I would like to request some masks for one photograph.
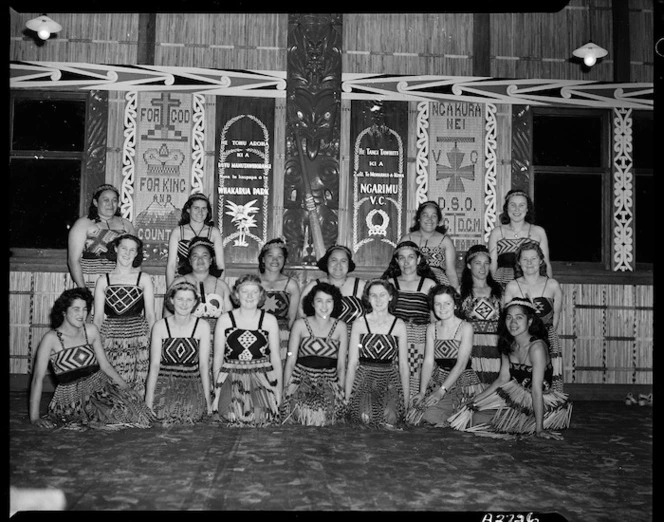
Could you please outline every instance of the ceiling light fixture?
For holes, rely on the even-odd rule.
[[[577,57],[582,59],[584,63],[587,67],[592,67],[597,61],[599,59],[607,55],[609,51],[595,44],[591,40],[589,42],[573,51],[573,55]]]
[[[43,40],[50,38],[51,34],[56,33],[62,30],[62,26],[44,14],[36,18],[26,21],[26,27],[34,32]]]

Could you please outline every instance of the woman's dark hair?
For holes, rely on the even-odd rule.
[[[303,297],[302,306],[305,316],[311,316],[315,315],[315,310],[313,304],[316,294],[320,292],[330,295],[333,299],[334,304],[331,316],[337,319],[343,310],[342,299],[342,295],[340,290],[337,286],[324,282],[319,282]]]
[[[55,329],[62,325],[67,310],[72,304],[74,300],[79,299],[84,300],[89,314],[92,309],[93,303],[93,296],[89,289],[85,288],[76,287],[64,291],[55,301],[50,313],[50,324],[52,329]]]
[[[102,193],[108,190],[112,190],[115,193],[119,201],[120,195],[118,189],[114,186],[110,184],[103,184],[96,188],[93,194],[90,204],[87,217],[95,222],[99,222],[102,220],[99,216],[98,208],[95,203],[96,201],[98,205],[98,200]],[[121,216],[120,209],[119,204],[114,215],[117,216]]]
[[[322,271],[327,274],[329,274],[328,269],[328,262],[331,255],[335,250],[339,250],[344,252],[347,254],[348,262],[348,273],[353,272],[356,266],[352,258],[352,254],[351,250],[347,247],[343,245],[336,244],[331,246],[327,249],[325,253],[317,262],[317,267]]]
[[[416,211],[414,218],[414,224],[410,228],[410,232],[416,231],[420,229],[420,218],[422,213],[427,206],[430,206],[434,208],[437,214],[439,224],[435,230],[444,235],[447,231],[447,227],[443,223],[443,217],[442,212],[438,204],[434,201],[429,200],[421,203]]]
[[[178,223],[179,226],[184,225],[189,223],[191,218],[189,211],[193,203],[198,200],[205,201],[207,205],[207,215],[205,219],[204,224],[211,227],[214,225],[212,213],[212,207],[208,197],[201,193],[192,193],[189,197],[183,206],[182,210],[181,217]]]
[[[470,247],[467,251],[464,258],[464,263],[460,285],[460,295],[463,302],[467,297],[472,295],[473,286],[472,270],[467,266],[471,264],[472,260],[479,255],[484,254],[491,260],[488,248],[482,244],[477,244]],[[493,277],[490,271],[488,271],[486,280],[488,285],[491,289],[491,296],[501,299],[503,294],[503,287]]]
[[[441,284],[437,284],[429,289],[427,296],[427,300],[429,309],[438,320],[442,319],[435,313],[434,306],[435,296],[448,294],[452,298],[454,305],[454,315],[461,319],[466,319],[463,309],[460,295],[455,288],[449,285]]]
[[[398,253],[401,248],[409,248],[415,251],[415,253],[420,257],[417,267],[417,275],[437,281],[436,277],[431,268],[426,257],[422,253],[419,246],[415,242],[408,240],[399,243],[396,246],[389,264],[385,272],[381,275],[381,279],[397,278],[401,274],[401,270],[398,264]]]
[[[503,206],[502,211],[499,217],[501,224],[510,224],[510,219],[508,213],[508,209],[509,201],[512,196],[523,196],[527,202],[527,212],[524,221],[531,224],[535,224],[535,210],[533,202],[529,195],[523,189],[512,189],[506,194]]]
[[[188,254],[186,259],[182,262],[180,270],[180,275],[185,275],[193,272],[193,268],[189,259],[195,247],[200,246],[204,246],[209,251],[211,258],[211,262],[209,270],[209,274],[215,277],[220,277],[224,269],[220,269],[216,263],[216,258],[214,250],[214,243],[207,238],[198,236],[191,239],[188,245]]]
[[[516,262],[514,268],[514,273],[515,279],[523,276],[523,270],[520,265],[520,260],[521,256],[524,251],[533,250],[535,251],[542,262],[539,267],[539,274],[545,276],[547,275],[547,264],[542,250],[538,242],[534,241],[527,241],[529,242],[522,243],[515,252],[515,258]]]
[[[237,278],[233,286],[232,291],[230,296],[232,303],[236,308],[240,306],[239,295],[239,290],[242,285],[249,283],[257,285],[260,290],[260,294],[257,307],[262,308],[266,299],[266,292],[258,275],[252,273],[248,273]]]
[[[132,263],[133,268],[140,267],[144,259],[144,254],[143,243],[137,236],[126,233],[115,238],[110,244],[106,254],[106,258],[113,262],[117,262],[117,249],[122,241],[127,239],[135,242],[137,246],[137,253],[135,258]]]
[[[367,281],[364,287],[361,299],[362,304],[366,313],[369,313],[373,311],[369,298],[369,292],[372,287],[377,285],[385,288],[390,296],[390,300],[388,304],[388,311],[392,313],[396,304],[397,298],[397,292],[395,287],[390,281],[380,278],[382,279],[374,279]]]
[[[196,286],[188,281],[175,281],[168,289],[164,297],[164,306],[172,313],[174,313],[174,307],[172,301],[178,291],[193,291],[196,300],[192,309],[192,313],[201,302],[201,297]]]
[[[512,352],[514,337],[510,334],[506,324],[506,317],[509,309],[515,306],[520,306],[524,312],[528,319],[533,319],[528,329],[530,336],[530,341],[541,340],[545,342],[547,348],[551,345],[548,336],[548,331],[542,320],[537,314],[534,304],[529,299],[515,298],[504,306],[501,311],[497,329],[498,340],[497,347],[500,353],[508,355]]]
[[[272,248],[280,248],[284,257],[284,265],[281,269],[282,273],[288,258],[288,250],[285,243],[283,239],[275,238],[265,243],[258,255],[258,269],[261,274],[265,273],[265,263],[264,258],[268,251]]]

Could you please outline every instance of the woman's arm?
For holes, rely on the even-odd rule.
[[[553,283],[552,287],[553,293],[553,323],[552,323],[554,331],[557,331],[560,320],[562,309],[562,298],[563,300],[561,285],[554,279],[550,279],[548,283]]]
[[[295,278],[291,277],[289,280],[286,290],[290,295],[289,307],[288,314],[289,324],[289,328],[292,327],[298,316],[298,311],[300,300],[300,290],[298,282]]]
[[[98,277],[95,285],[94,294],[94,302],[93,306],[94,314],[93,322],[100,331],[105,315],[104,309],[105,299],[105,290],[107,286],[107,280],[105,274]]]
[[[498,265],[497,264],[497,248],[498,232],[500,228],[500,225],[497,225],[491,232],[489,236],[488,245],[489,254],[490,258],[490,269],[491,275],[495,277]]]
[[[544,430],[543,425],[544,406],[543,399],[543,383],[548,351],[544,342],[540,340],[532,344],[529,349],[529,355],[532,366],[532,380],[531,393],[535,418],[536,430],[537,436]]]
[[[136,229],[133,223],[129,220],[123,217],[122,219],[124,227],[124,228],[127,232],[128,233],[132,235],[136,235]]]
[[[509,363],[509,359],[507,355],[503,354],[501,356],[501,362],[500,371],[498,376],[491,385],[490,385],[483,391],[478,394],[473,398],[473,402],[478,401],[486,397],[495,391],[499,387],[505,384],[510,381]]]
[[[197,332],[197,336],[200,336],[199,341],[199,369],[205,397],[208,415],[212,413],[212,404],[210,378],[210,369],[209,365],[210,361],[211,338],[210,327],[208,321],[199,321]]]
[[[54,426],[53,422],[47,419],[41,419],[39,414],[43,387],[43,381],[48,365],[51,352],[57,341],[57,337],[55,332],[51,330],[44,335],[39,344],[35,358],[33,368],[29,404],[29,418],[31,423],[44,428],[50,428]]]
[[[229,286],[226,282],[221,279],[218,279],[218,284],[221,286],[223,294],[222,299],[223,297],[223,304],[222,313],[230,311],[234,308],[230,298],[231,290]]]
[[[364,333],[366,329],[363,321],[357,320],[352,324],[348,350],[348,364],[346,369],[346,373],[344,391],[345,399],[347,402],[350,398],[354,382],[356,372],[359,360],[359,341],[361,333]]]
[[[270,361],[276,373],[277,385],[276,384],[277,400],[277,404],[281,405],[283,386],[283,371],[280,353],[280,342],[278,322],[275,316],[270,313],[265,313],[263,322],[264,328],[268,331],[270,352]]]
[[[165,277],[166,277],[166,289],[170,288],[175,278],[175,274],[177,269],[177,262],[178,256],[177,252],[178,248],[178,243],[180,239],[180,226],[173,228],[169,237],[168,252]]]
[[[68,266],[72,279],[78,287],[85,288],[85,282],[80,261],[84,248],[87,235],[87,230],[91,222],[87,217],[80,217],[74,224],[70,230],[68,236],[68,251],[67,256]]]
[[[165,332],[165,319],[161,319],[155,323],[152,329],[150,347],[150,363],[148,375],[146,382],[146,386],[145,401],[148,407],[153,408],[154,394],[157,380],[160,368],[162,342]]]
[[[213,362],[213,389],[215,388],[224,359],[224,353],[226,341],[226,331],[230,324],[230,318],[228,312],[221,315],[217,321],[215,327],[214,335]]]
[[[538,226],[540,233],[540,247],[544,255],[544,259],[546,262],[547,274],[550,278],[553,277],[549,249],[548,238],[546,232],[543,228]]]
[[[435,362],[434,359],[434,332],[436,327],[436,323],[432,323],[427,326],[426,335],[424,355],[421,371],[419,392],[413,397],[413,403],[417,403],[424,398],[429,381],[433,372]]]
[[[297,319],[291,328],[289,336],[288,355],[285,364],[283,382],[285,388],[289,384],[296,361],[303,332],[304,327],[305,327],[303,319]]]
[[[506,285],[505,290],[503,294],[502,303],[503,307],[507,303],[509,303],[512,299],[518,295],[518,284],[516,280],[512,280]]]
[[[445,253],[446,274],[450,283],[458,292],[459,290],[459,280],[456,265],[456,250],[453,241],[449,236],[445,236],[443,242],[443,246]]]
[[[223,239],[220,230],[216,226],[212,226],[211,235],[217,267],[225,271],[225,261],[223,243]]]
[[[109,377],[121,388],[127,388],[128,385],[111,364],[108,360],[103,349],[101,342],[101,337],[97,328],[94,324],[88,324],[84,326],[88,333],[88,338],[94,350],[100,369]]]
[[[155,309],[154,287],[152,277],[152,276],[144,272],[142,273],[141,279],[144,301],[144,309],[145,317],[149,328],[151,330],[156,320]]]
[[[402,319],[397,319],[393,333],[398,338],[398,351],[399,357],[398,359],[399,371],[403,393],[404,405],[405,409],[408,411],[410,399],[410,392],[409,388],[410,384],[410,373],[408,363],[407,332],[405,324]]]
[[[348,351],[348,325],[343,321],[338,321],[334,336],[338,336],[339,344],[339,349],[337,357],[337,367],[338,381],[343,390],[345,384],[346,366],[346,362]]]

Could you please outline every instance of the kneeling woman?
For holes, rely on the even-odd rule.
[[[419,393],[413,397],[413,408],[409,411],[408,422],[415,425],[425,422],[440,427],[449,427],[448,417],[460,409],[467,400],[482,389],[480,382],[471,364],[471,354],[473,346],[473,326],[463,319],[462,305],[460,295],[451,285],[437,285],[428,292],[429,307],[437,321],[427,326],[426,342]]]
[[[348,337],[346,324],[337,318],[342,311],[342,297],[339,288],[329,283],[319,282],[303,299],[303,310],[306,317],[297,319],[293,325],[290,335],[288,356],[284,373],[284,397],[282,412],[284,421],[317,426],[332,425],[343,418],[343,387]]]
[[[125,382],[106,358],[102,347],[100,334],[96,326],[85,322],[93,303],[92,293],[85,288],[75,288],[64,291],[55,302],[50,315],[52,329],[45,334],[39,345],[35,359],[29,406],[30,421],[39,427],[50,428],[60,425],[96,427],[109,429],[131,426],[144,428],[149,427],[154,417],[143,401],[142,397]],[[43,386],[43,379],[50,360],[58,384],[48,408],[48,416],[40,418],[40,403]]]
[[[499,377],[487,389],[475,396],[474,400],[450,419],[453,428],[470,431],[522,434],[534,434],[538,437],[560,439],[561,435],[556,430],[569,428],[572,406],[567,395],[552,389],[553,369],[549,354],[547,330],[542,321],[537,315],[535,306],[530,300],[515,298],[504,306],[499,324],[499,336],[498,347],[501,353],[501,367]]]
[[[404,423],[409,395],[409,372],[407,358],[407,337],[406,326],[403,320],[393,315],[391,311],[396,299],[396,290],[390,282],[382,279],[374,279],[366,284],[362,299],[364,306],[368,313],[354,322],[351,330],[347,371],[345,381],[345,396],[348,403],[348,418],[350,422],[381,428],[394,428]]]
[[[239,307],[221,316],[217,322],[214,337],[214,357],[215,395],[213,411],[217,411],[222,422],[231,426],[242,426],[253,427],[270,425],[279,421],[279,411],[282,389],[282,367],[280,353],[279,325],[275,316],[261,309],[265,300],[265,291],[258,276],[253,274],[247,274],[236,279],[233,289],[233,296]]]

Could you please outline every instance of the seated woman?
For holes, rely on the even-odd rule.
[[[128,220],[122,217],[120,213],[118,189],[109,184],[103,184],[96,189],[92,197],[87,216],[82,216],[74,223],[69,232],[67,257],[69,270],[74,283],[79,287],[93,288],[99,275],[109,272],[115,268],[115,262],[106,257],[109,250],[109,244],[120,235],[127,233],[136,235],[135,226]]]
[[[168,255],[166,269],[166,286],[170,287],[176,277],[184,275],[182,270],[188,258],[190,241],[196,237],[204,237],[210,240],[214,246],[215,258],[218,268],[223,271],[225,267],[223,242],[220,230],[214,225],[211,205],[209,200],[203,193],[192,193],[183,206],[180,220],[177,227],[172,230],[169,237]]]
[[[428,293],[429,306],[437,320],[427,327],[426,346],[418,395],[413,396],[412,407],[408,415],[408,422],[417,426],[423,422],[439,427],[449,427],[448,419],[454,412],[459,410],[468,399],[482,389],[476,374],[471,365],[471,353],[473,344],[473,330],[471,324],[463,319],[463,315],[460,296],[453,287],[446,285],[436,285]]]
[[[214,357],[215,395],[213,407],[224,425],[240,427],[258,427],[280,422],[279,408],[282,397],[282,379],[283,375],[279,350],[279,327],[275,316],[261,309],[265,299],[265,292],[257,275],[248,274],[238,277],[233,287],[233,298],[240,306],[222,315],[217,322],[214,337]]]
[[[211,413],[210,372],[208,367],[210,358],[210,333],[208,323],[193,315],[193,311],[201,300],[195,285],[185,281],[172,285],[164,297],[165,305],[172,314],[156,322],[152,330],[150,364],[146,388],[145,402],[154,412],[164,426],[175,424],[194,424],[204,419],[205,415]]]
[[[306,317],[297,319],[291,331],[289,343],[289,350],[284,373],[284,397],[282,407],[283,422],[291,422],[305,425],[322,426],[334,424],[343,419],[344,396],[343,391],[348,334],[345,323],[337,318],[341,312],[341,295],[338,288],[328,283],[320,282],[304,298],[303,306]]]
[[[298,315],[298,308],[300,301],[300,288],[297,279],[286,275],[283,272],[288,256],[288,250],[285,243],[282,239],[277,238],[266,242],[258,256],[258,267],[261,281],[266,293],[266,299],[263,309],[275,315],[279,324],[280,336],[280,356],[284,365],[287,357],[290,331]]]
[[[566,394],[555,391],[552,387],[553,370],[549,355],[547,333],[542,321],[537,315],[535,306],[530,300],[515,298],[504,306],[499,324],[499,349],[502,355],[502,362],[499,376],[493,384],[474,397],[471,402],[449,419],[451,426],[459,430],[485,433],[532,434],[538,437],[561,439],[561,434],[556,431],[569,427],[573,405]]]
[[[125,382],[109,362],[104,354],[98,329],[94,324],[86,323],[88,312],[92,308],[93,298],[88,289],[76,287],[63,292],[54,303],[50,316],[51,328],[43,337],[37,349],[30,392],[29,415],[31,423],[44,428],[52,428],[58,426],[115,429],[131,426],[145,428],[150,426],[154,417],[143,401],[142,397]],[[43,387],[43,381],[49,362],[58,381],[53,397],[48,406],[48,415],[40,418],[40,405]]]
[[[471,359],[472,366],[484,388],[490,385],[498,376],[500,370],[501,356],[497,348],[497,333],[498,321],[502,305],[503,287],[494,280],[490,272],[490,259],[487,247],[481,244],[470,246],[466,253],[461,281],[461,289],[462,309],[467,320],[472,324],[474,332]]]
[[[392,284],[382,279],[374,279],[366,284],[363,295],[363,301],[367,314],[362,318],[354,322],[350,337],[348,361],[345,382],[345,395],[348,410],[347,417],[349,422],[372,427],[392,429],[400,427],[404,422],[409,400],[409,374],[407,360],[407,336],[405,322],[391,313],[396,297],[396,292]]]

